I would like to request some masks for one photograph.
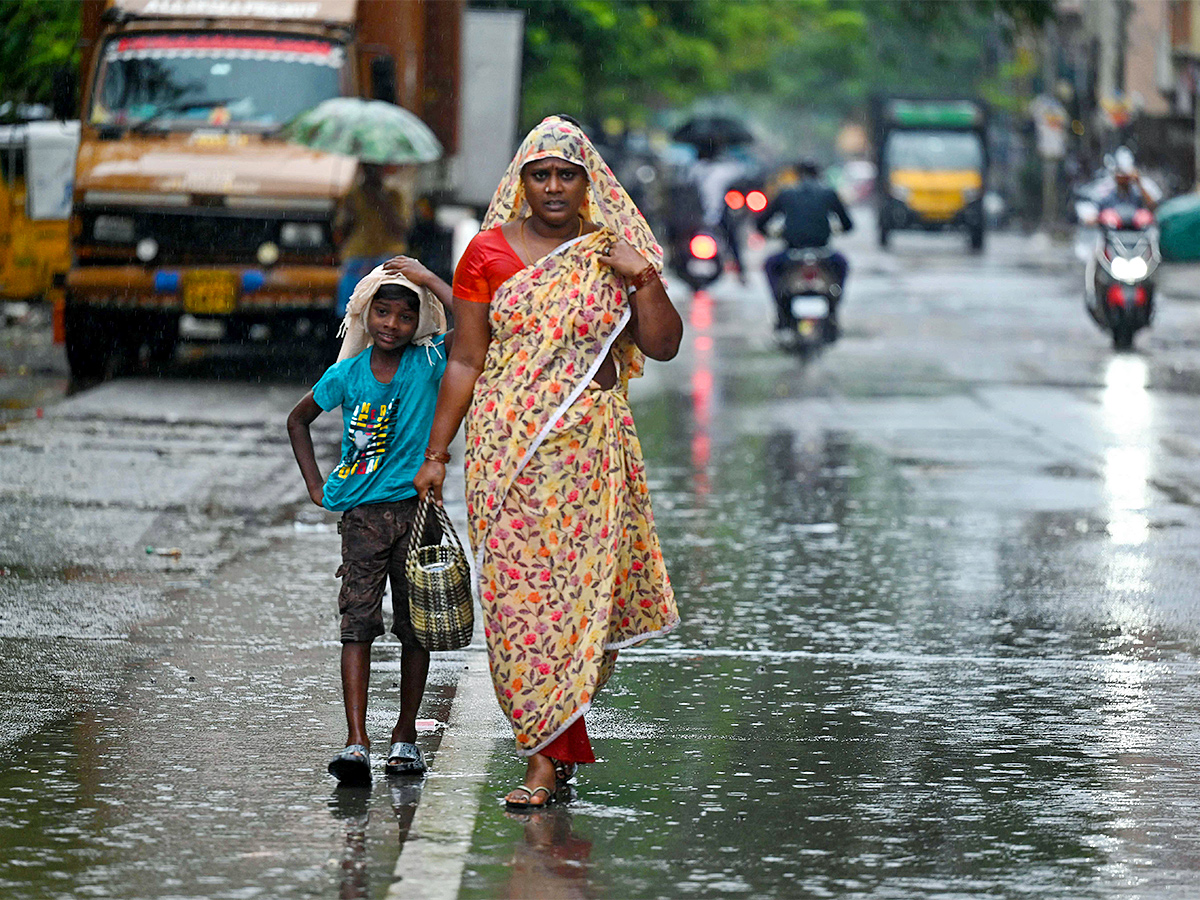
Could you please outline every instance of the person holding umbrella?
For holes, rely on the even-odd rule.
[[[343,316],[352,291],[365,275],[380,264],[407,251],[408,217],[404,195],[385,183],[385,166],[360,160],[358,177],[343,206],[337,227],[345,236],[341,247],[343,267],[339,282],[336,315]]]
[[[282,131],[290,141],[313,149],[358,158],[360,171],[354,188],[348,196],[337,228],[346,235],[340,247],[344,267],[338,290],[337,316],[342,316],[355,285],[376,266],[407,251],[408,225],[411,215],[405,195],[413,195],[411,184],[398,191],[390,187],[385,176],[389,168],[402,167],[409,173],[412,166],[437,160],[443,150],[432,130],[414,114],[392,103],[349,97],[331,98],[294,118]]]

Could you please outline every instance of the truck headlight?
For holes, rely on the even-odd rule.
[[[94,221],[92,234],[94,239],[100,241],[122,243],[132,243],[135,238],[135,223],[133,217],[110,215],[98,215]]]
[[[888,190],[891,197],[904,203],[907,203],[912,193],[911,188],[906,186],[893,183],[888,184]]]
[[[137,242],[135,253],[138,259],[143,262],[148,263],[156,257],[159,251],[159,244],[153,237],[146,237]]]
[[[268,266],[274,265],[278,260],[280,256],[280,251],[278,246],[270,240],[260,245],[256,252],[256,258],[261,265]]]
[[[324,230],[321,223],[284,222],[280,230],[280,243],[285,246],[296,248],[320,248],[325,242]]]

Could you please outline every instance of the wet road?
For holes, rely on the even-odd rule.
[[[764,285],[725,278],[709,296],[675,292],[689,326],[683,353],[637,386],[635,409],[684,624],[670,637],[627,652],[588,725],[604,762],[583,774],[571,805],[515,819],[497,801],[519,777],[477,648],[439,659],[425,715],[449,726],[421,737],[436,753],[424,787],[377,784],[368,795],[333,791],[322,772],[328,750],[341,736],[332,609],[337,548],[329,518],[306,516],[281,421],[311,372],[300,365],[183,362],[164,379],[129,378],[84,392],[6,428],[0,484],[0,643],[3,659],[0,892],[13,897],[978,897],[1191,898],[1200,879],[1200,606],[1195,586],[1200,534],[1200,303],[1163,301],[1159,319],[1132,354],[1115,355],[1084,315],[1069,251],[999,235],[982,258],[967,256],[956,237],[901,235],[885,256],[856,234],[844,242],[854,264],[841,342],[806,367],[771,346]],[[371,730],[384,740],[397,655],[385,642],[374,675]],[[180,547],[180,559],[145,554],[145,545]]]

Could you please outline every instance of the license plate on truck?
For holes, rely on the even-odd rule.
[[[192,314],[226,314],[234,312],[237,295],[237,280],[234,272],[199,270],[184,273],[182,277],[182,293],[184,312]]]

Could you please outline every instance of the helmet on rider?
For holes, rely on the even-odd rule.
[[[1118,186],[1124,188],[1128,186],[1136,175],[1136,166],[1133,153],[1128,147],[1122,146],[1117,149],[1113,156],[1113,176]]]

